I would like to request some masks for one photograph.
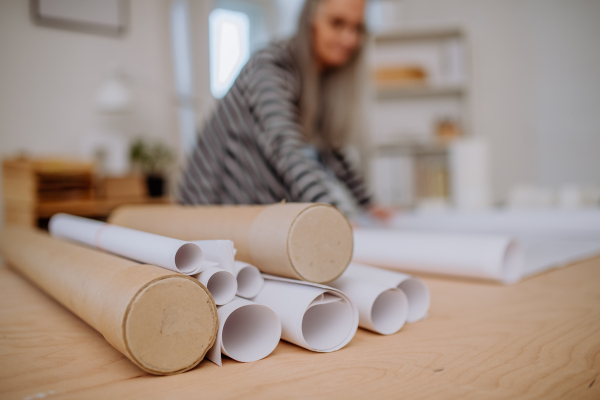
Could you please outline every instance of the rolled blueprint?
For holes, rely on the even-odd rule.
[[[259,269],[250,264],[238,261],[235,261],[234,266],[234,275],[237,280],[237,296],[245,298],[253,298],[259,293],[262,288],[264,283],[264,279],[261,275]]]
[[[222,366],[221,355],[222,353],[239,362],[251,362],[265,358],[275,349],[281,337],[281,324],[278,317],[270,308],[237,297],[232,301],[225,305],[218,307],[219,327],[216,341],[207,354],[207,358],[218,365]]]
[[[409,308],[407,296],[399,289],[373,283],[345,276],[345,274],[330,284],[333,287],[340,290],[349,297],[358,309],[359,315],[359,326],[377,333],[389,335],[398,332],[406,322]]]
[[[220,268],[233,273],[234,269],[233,264],[234,264],[235,250],[233,242],[230,240],[200,240],[191,242],[195,244],[202,250],[203,256],[203,260],[206,261],[218,264]]]
[[[350,261],[352,254],[352,230],[346,216],[334,207],[326,204],[310,203],[288,203],[284,204],[241,206],[185,206],[163,205],[128,206],[120,207],[112,213],[109,219],[109,223],[143,231],[189,241],[219,239],[228,239],[233,241],[237,250],[236,259],[256,266],[263,272],[279,276],[319,283],[324,283],[332,281],[341,275]]]
[[[522,254],[517,244],[507,236],[497,235],[440,234],[436,233],[413,232],[379,229],[354,229],[355,244],[353,261],[405,271],[405,270],[423,273],[439,274],[501,281],[505,283],[512,283],[518,281],[522,274]]]
[[[154,265],[188,275],[192,275],[200,272],[202,264],[202,250],[195,244],[132,229],[125,228],[85,218],[78,217],[66,214],[55,214],[49,221],[49,230],[52,236],[77,242],[137,261]]]
[[[430,304],[431,298],[429,289],[422,279],[398,272],[356,263],[351,263],[346,271],[341,278],[349,279],[360,282],[374,284],[378,286],[390,289],[395,288],[400,289],[406,296],[408,307],[406,319],[407,322],[415,322],[426,317]],[[341,290],[345,289],[337,287]]]
[[[406,230],[431,231],[455,233],[482,233],[501,234],[519,237],[529,237],[555,239],[584,240],[600,240],[600,209],[592,208],[584,210],[498,210],[486,212],[452,212],[440,214],[413,214],[407,213],[395,216],[391,221],[394,228]]]
[[[195,279],[154,266],[140,264],[92,249],[56,239],[33,229],[22,227],[9,227],[0,232],[0,252],[8,264],[104,336],[109,343],[145,372],[160,375],[176,374],[191,369],[201,361],[214,342],[217,332],[217,310],[207,290]]]
[[[263,275],[265,282],[261,292],[251,300],[270,308],[277,314],[281,322],[282,328],[281,338],[297,345],[316,352],[330,352],[338,350],[345,346],[355,335],[358,325],[358,310],[349,297],[340,291],[331,287],[267,275]]]
[[[237,291],[237,282],[235,276],[230,272],[218,267],[211,267],[195,276],[208,290],[212,296],[217,306],[218,305],[223,305],[228,303],[233,300]]]
[[[394,218],[392,224],[395,228],[407,231],[434,231],[440,234],[476,234],[482,237],[490,235],[504,235],[509,236],[518,243],[523,255],[521,271],[522,277],[530,276],[554,268],[559,267],[600,255],[600,209],[589,209],[587,210],[503,210],[477,213],[458,212],[430,215],[422,214],[405,214]]]

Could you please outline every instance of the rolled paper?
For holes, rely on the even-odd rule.
[[[66,239],[91,246],[133,260],[154,265],[188,275],[193,275],[201,271],[202,263],[202,250],[195,244],[171,238],[109,224],[85,218],[60,213],[53,216],[49,222],[49,230],[51,235],[58,238]]]
[[[372,283],[367,281],[348,277],[344,275],[330,284],[334,288],[338,289],[348,296],[357,307],[359,315],[359,326],[364,329],[368,329],[377,333],[388,335],[398,332],[406,322],[409,310],[407,297],[402,290]]]
[[[233,242],[230,240],[200,240],[191,242],[195,244],[202,250],[203,256],[203,260],[215,263],[221,268],[233,273],[234,269],[233,266],[234,262],[235,250]]]
[[[332,281],[341,275],[350,261],[353,247],[352,230],[347,218],[336,208],[327,204],[309,203],[287,203],[285,204],[237,206],[187,206],[163,205],[123,206],[114,211],[109,218],[109,223],[143,231],[189,241],[219,239],[228,239],[233,241],[237,250],[236,259],[257,266],[262,272],[279,276],[319,283],[324,283]]]
[[[217,306],[218,305],[223,305],[228,303],[233,300],[237,291],[237,282],[235,276],[230,272],[218,267],[213,267],[201,272],[195,277],[206,287],[212,296]]]
[[[398,272],[355,263],[351,263],[342,278],[351,279],[356,281],[374,284],[386,288],[398,288],[405,294],[408,302],[408,309],[406,322],[415,322],[426,317],[431,302],[430,292],[424,281],[416,277]]]
[[[355,334],[358,327],[358,310],[347,295],[336,289],[322,285],[282,278],[264,274],[265,284],[260,292],[252,301],[270,308],[277,314],[281,322],[282,328],[281,338],[306,349],[318,352],[330,352],[338,350],[348,344]]]
[[[244,298],[254,298],[260,291],[264,284],[264,280],[258,268],[250,264],[238,261],[235,261],[234,266],[234,276],[236,277],[238,286],[237,295]]]
[[[510,283],[518,281],[523,273],[523,255],[517,243],[506,235],[485,235],[412,232],[384,229],[362,229],[355,229],[354,235],[355,239],[353,261],[404,271],[449,275],[500,281]]]
[[[206,288],[193,278],[150,265],[144,265],[82,246],[53,238],[39,231],[24,227],[7,227],[0,234],[0,252],[8,264],[104,336],[109,343],[145,372],[158,375],[171,375],[189,370],[198,364],[215,341],[218,326],[217,319],[217,309]]]
[[[207,354],[207,358],[218,365],[222,366],[221,353],[239,362],[253,362],[264,358],[271,354],[278,344],[281,337],[281,324],[277,315],[269,308],[238,297],[228,304],[218,307],[219,327],[216,341]]]
[[[600,209],[572,210],[500,210],[485,212],[455,212],[430,214],[406,214],[397,216],[390,222],[394,228],[406,231],[428,231],[454,236],[476,235],[481,238],[502,236],[509,237],[517,243],[522,253],[522,265],[519,269],[522,278],[567,265],[600,255]],[[497,274],[488,278],[509,283],[517,281],[507,281],[504,276]]]

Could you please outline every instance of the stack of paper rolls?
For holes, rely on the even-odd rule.
[[[152,261],[165,268],[192,275],[207,288],[218,307],[220,321],[215,341],[207,357],[219,365],[221,352],[239,361],[255,361],[269,355],[275,348],[280,339],[281,328],[277,315],[269,308],[240,299],[233,301],[238,288],[236,278],[239,272],[251,266],[247,266],[235,272],[233,242],[225,240],[186,242],[171,238],[64,214],[57,214],[50,219],[49,228],[52,235],[104,250],[139,261],[147,262]],[[258,282],[249,282],[255,286],[260,286],[263,278],[259,277]],[[237,331],[245,333],[236,335]]]
[[[429,293],[425,294],[428,301],[416,302],[414,293],[425,287],[422,281],[395,277],[396,283],[392,286],[366,281],[357,282],[350,276],[340,276],[350,261],[347,251],[353,252],[352,231],[345,217],[338,211],[327,205],[289,204],[265,206],[128,206],[116,210],[109,219],[111,223],[186,240],[207,239],[232,239],[238,251],[236,258],[255,265],[263,272],[273,275],[318,283],[330,283],[349,296],[349,304],[358,303],[361,316],[361,327],[387,334],[397,332],[406,321],[410,322],[423,318],[429,305]],[[286,337],[286,317],[276,310],[283,324],[284,340]],[[317,274],[305,273],[310,270],[321,270],[319,279],[314,279]],[[301,290],[308,291],[307,284]],[[303,261],[311,264],[309,269]],[[288,295],[282,291],[281,296]]]
[[[340,349],[350,342],[359,326],[383,334],[398,332],[404,323],[420,319],[425,315],[429,304],[429,293],[421,281],[401,274],[355,265],[346,270],[353,249],[351,228],[345,217],[332,206],[317,204],[278,204],[273,206],[225,207],[199,207],[129,208],[111,220],[129,225],[124,227],[58,213],[50,220],[49,229],[54,236],[101,249],[139,262],[150,263],[196,278],[210,293],[216,304],[219,323],[207,358],[221,366],[221,353],[241,362],[255,361],[270,355],[281,338],[312,351],[328,352]],[[149,368],[141,366],[152,373],[173,373]],[[133,355],[122,351],[138,365],[139,361]],[[213,214],[215,210],[224,220],[216,221]],[[132,229],[144,225],[149,232]],[[164,216],[177,224],[164,223]],[[249,260],[260,261],[255,267]],[[259,270],[279,275],[261,274]],[[331,282],[329,287],[319,282]]]

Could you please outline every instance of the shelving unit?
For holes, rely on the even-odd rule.
[[[410,79],[410,71],[422,69],[422,76],[412,73],[420,79],[406,80],[375,79],[382,73],[374,74],[374,106],[371,124],[373,134],[371,154],[371,174],[376,197],[380,203],[392,206],[411,207],[434,202],[440,203],[448,202],[451,195],[448,141],[440,139],[436,134],[441,121],[449,121],[464,135],[468,133],[469,124],[468,105],[468,77],[466,39],[462,28],[455,26],[403,27],[402,28],[373,35],[369,56],[371,71],[399,69],[397,75],[407,75]]]

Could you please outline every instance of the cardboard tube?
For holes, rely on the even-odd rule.
[[[219,239],[228,239],[233,241],[237,250],[236,259],[256,266],[263,272],[279,276],[319,283],[327,283],[339,277],[346,268],[351,259],[353,248],[352,230],[346,216],[334,207],[326,204],[310,203],[287,203],[283,204],[243,206],[183,206],[163,205],[125,206],[118,209],[110,215],[109,222],[113,224],[188,241]]]
[[[214,342],[218,328],[216,307],[207,290],[195,279],[154,266],[144,265],[95,250],[53,238],[41,232],[26,227],[9,227],[0,232],[0,252],[10,266],[17,270],[32,282],[103,335],[108,342],[145,372],[158,375],[171,375],[191,369],[201,361]]]

